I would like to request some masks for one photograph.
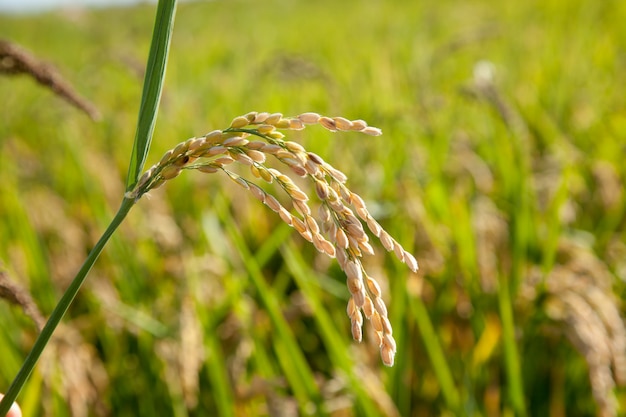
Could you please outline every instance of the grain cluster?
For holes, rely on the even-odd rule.
[[[362,120],[351,120],[341,117],[328,117],[310,112],[289,118],[279,113],[252,112],[234,119],[228,129],[212,131],[203,136],[188,139],[165,153],[160,161],[147,170],[139,180],[134,189],[126,194],[126,198],[138,200],[144,194],[179,175],[183,170],[194,169],[204,173],[224,173],[235,183],[249,191],[252,196],[278,214],[282,221],[292,227],[305,239],[313,244],[317,250],[337,260],[347,279],[347,286],[351,296],[346,310],[351,321],[352,337],[361,342],[364,318],[370,321],[380,352],[383,364],[393,366],[396,346],[381,289],[377,281],[366,272],[361,260],[363,256],[375,254],[367,231],[377,238],[386,250],[392,252],[414,272],[418,269],[417,261],[372,217],[362,198],[347,187],[347,176],[314,153],[308,151],[300,144],[286,139],[281,130],[302,130],[307,125],[318,124],[330,131],[352,131],[374,136],[382,135],[381,129],[370,126]],[[288,197],[292,207],[284,207],[276,197],[257,185],[257,181],[276,184]],[[294,175],[311,183],[311,194],[317,201],[317,210],[312,208],[309,195],[292,179]],[[249,167],[250,179],[243,177],[228,167],[236,163]],[[285,173],[267,165],[268,158],[274,158],[285,166]]]

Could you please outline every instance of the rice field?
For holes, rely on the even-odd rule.
[[[420,263],[415,274],[368,231],[375,255],[363,257],[363,266],[380,286],[397,347],[393,367],[384,366],[373,327],[365,320],[362,343],[355,342],[346,308],[351,296],[340,263],[321,252],[227,175],[187,171],[141,198],[104,250],[18,399],[25,416],[426,416],[619,416],[626,410],[626,329],[623,322],[626,285],[625,103],[622,88],[626,83],[626,6],[622,2],[566,1],[491,2],[484,0],[426,2],[331,0],[251,2],[243,0],[183,2],[178,7],[162,99],[146,168],[159,162],[164,153],[186,139],[229,127],[234,117],[257,111],[295,116],[307,112],[364,121],[383,130],[380,137],[314,127],[283,133],[346,174],[348,187],[363,198],[371,215]],[[73,89],[98,111],[91,116],[27,75],[0,76],[0,326],[0,392],[7,391],[40,329],[123,200],[156,7],[141,5],[130,8],[77,9],[25,16],[0,15],[0,38],[11,40],[56,68]],[[263,184],[262,192],[273,193],[292,214],[293,199],[273,184]],[[254,180],[246,166],[233,164],[233,173]],[[312,184],[297,182],[315,200]]]

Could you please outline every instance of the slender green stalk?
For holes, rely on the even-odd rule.
[[[513,311],[510,294],[510,286],[508,281],[505,277],[500,280],[498,295],[499,307],[503,330],[503,344],[505,360],[505,368],[507,372],[507,378],[509,385],[509,396],[516,416],[526,416],[526,412],[520,365],[520,360],[515,339],[515,335]]]
[[[445,401],[449,409],[457,415],[463,415],[460,403],[460,396],[454,383],[450,369],[448,365],[444,351],[439,342],[439,337],[435,331],[427,310],[421,298],[416,297],[410,301],[411,310],[422,335],[422,339],[431,362]]]
[[[126,184],[126,191],[132,190],[143,170],[150,146],[162,90],[170,44],[171,35],[173,30],[176,5],[176,0],[159,0],[152,40],[144,81],[144,85],[138,119],[136,135],[132,152]]]
[[[158,5],[142,96],[137,126],[137,130],[130,162],[127,183],[127,190],[132,189],[143,169],[150,145],[162,89],[174,20],[176,4],[176,0],[160,0]],[[63,295],[29,353],[16,377],[9,388],[5,396],[0,402],[0,416],[5,416],[33,370],[38,360],[56,328],[64,316],[86,278],[89,272],[110,238],[125,218],[134,204],[134,199],[124,199],[117,213],[99,240],[89,254],[81,268]]]
[[[117,213],[112,221],[99,240],[89,254],[76,276],[67,289],[52,313],[48,321],[39,335],[16,377],[9,388],[5,396],[0,402],[0,416],[4,416],[8,412],[11,405],[15,400],[34,368],[38,360],[56,328],[71,304],[92,267],[110,238],[129,212],[134,203],[133,200],[124,199]]]

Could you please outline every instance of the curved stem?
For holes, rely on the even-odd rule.
[[[30,352],[22,365],[20,370],[3,398],[0,402],[0,416],[5,416],[33,370],[44,349],[56,328],[65,314],[78,292],[89,272],[112,235],[122,222],[134,204],[134,200],[128,199],[124,199],[117,213],[103,234],[94,247],[90,252],[82,266],[56,306],[46,324],[37,338]]]

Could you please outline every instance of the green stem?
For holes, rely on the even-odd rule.
[[[5,416],[33,370],[37,362],[53,333],[67,311],[78,292],[89,272],[110,238],[115,231],[122,222],[134,204],[134,200],[124,199],[117,213],[108,227],[89,254],[78,273],[69,286],[53,311],[48,321],[37,338],[30,352],[22,365],[20,370],[0,403],[0,416]]]
[[[499,309],[503,328],[503,344],[505,360],[505,365],[509,387],[509,394],[511,403],[516,416],[527,416],[525,405],[519,355],[515,335],[515,329],[512,304],[511,301],[509,281],[505,276],[500,282],[498,292]]]
[[[444,350],[439,342],[439,337],[436,332],[431,321],[426,307],[420,297],[416,297],[409,302],[415,319],[422,337],[426,350],[431,362],[445,401],[449,409],[457,415],[464,415],[460,402],[460,396],[455,386],[453,378],[445,356]]]

